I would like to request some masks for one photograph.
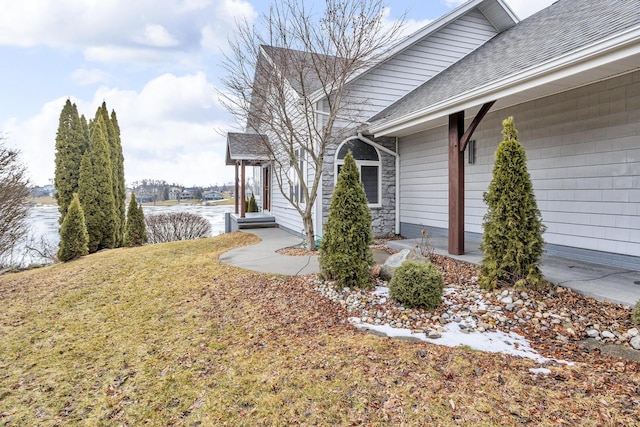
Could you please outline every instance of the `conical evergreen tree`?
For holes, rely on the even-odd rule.
[[[128,207],[127,214],[125,240],[124,244],[127,246],[139,246],[147,243],[148,239],[142,205],[138,205],[134,194],[132,193],[130,202]]]
[[[373,238],[371,226],[372,219],[364,189],[360,181],[358,169],[350,150],[345,157],[331,201],[329,215],[325,228],[325,233],[321,241],[319,258],[321,274],[325,279],[337,281],[340,285],[350,287],[371,287],[371,276],[369,267],[374,264],[373,254],[370,248]]]
[[[122,245],[124,236],[125,220],[125,209],[126,195],[124,179],[123,157],[120,139],[120,131],[114,111],[110,117],[107,109],[106,102],[103,102],[96,112],[96,118],[101,115],[106,129],[109,152],[110,161],[112,169],[112,180],[113,186],[112,190],[116,209],[116,225],[115,246],[118,247]]]
[[[517,131],[514,126],[513,116],[503,121],[503,139],[496,152],[492,179],[488,191],[484,195],[484,200],[487,204],[487,210],[483,224],[484,232],[481,246],[483,257],[480,266],[480,285],[486,289],[494,289],[502,283],[535,286],[541,282],[542,278],[539,268],[539,260],[543,252],[544,242],[542,236],[545,230],[535,197],[527,167],[525,149],[517,140]]]
[[[60,240],[58,254],[58,258],[64,262],[72,260],[88,253],[88,242],[89,238],[86,227],[84,213],[76,193],[73,197],[60,229]]]
[[[88,133],[85,133],[82,119],[79,117],[76,105],[67,100],[60,114],[59,123],[56,138],[55,169],[54,183],[56,190],[55,195],[59,209],[61,215],[59,221],[62,225],[65,216],[74,194],[78,191],[78,185],[80,164],[82,157],[88,146]]]
[[[112,171],[109,153],[106,128],[102,115],[97,115],[97,119],[90,123],[90,148],[82,159],[80,171],[78,194],[85,213],[86,224],[90,239],[88,245],[90,253],[106,248],[115,248],[116,224],[116,215],[115,200],[113,194]]]
[[[124,230],[126,222],[125,217],[126,189],[125,185],[124,164],[124,159],[119,125],[117,119],[116,112],[112,110],[110,121],[114,131],[114,141],[111,148],[112,164],[114,172],[113,177],[115,181],[114,184],[114,195],[117,213],[121,227],[121,228],[118,232],[121,242],[123,241],[125,230]]]

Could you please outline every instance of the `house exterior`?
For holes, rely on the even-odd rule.
[[[360,153],[359,166],[373,216],[375,234],[401,234],[406,237],[419,237],[423,227],[433,234],[449,236],[449,253],[464,254],[464,240],[481,240],[482,220],[486,210],[482,197],[491,179],[494,152],[501,139],[501,121],[513,115],[520,139],[527,151],[529,170],[546,231],[546,251],[550,254],[640,270],[640,2],[633,0],[561,0],[520,23],[503,1],[472,0],[392,47],[383,61],[350,81],[352,97],[367,97],[369,108],[359,112],[361,124],[348,137],[335,141],[324,160],[322,200],[315,206],[317,235],[321,235],[340,161],[347,147]],[[301,225],[272,190],[270,212],[281,226],[298,233]]]

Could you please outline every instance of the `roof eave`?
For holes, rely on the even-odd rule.
[[[640,54],[640,26],[636,26],[616,35],[607,38],[550,61],[490,83],[413,112],[388,121],[380,120],[378,124],[372,123],[369,130],[377,137],[396,135],[406,130],[437,119],[452,113],[476,106],[480,104],[515,94],[574,75],[580,72],[596,68],[631,56]]]

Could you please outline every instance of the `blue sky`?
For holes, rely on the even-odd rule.
[[[227,111],[219,103],[217,94],[224,72],[220,66],[228,35],[233,33],[235,19],[244,16],[251,20],[267,9],[270,0],[0,0],[0,132],[10,146],[17,147],[35,185],[46,185],[54,176],[55,134],[60,112],[67,98],[76,103],[80,112],[90,119],[103,101],[117,113],[121,129],[127,183],[147,178],[187,185],[221,184],[232,180],[233,168],[224,165],[225,132],[236,127]],[[455,0],[388,0],[388,20],[396,19],[407,11],[407,30],[414,30],[443,15],[465,1]],[[506,0],[521,19],[550,4],[553,0]]]

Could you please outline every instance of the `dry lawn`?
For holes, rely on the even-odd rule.
[[[338,306],[319,297],[304,280],[256,274],[220,264],[217,257],[230,248],[255,242],[255,237],[242,232],[201,240],[106,251],[69,263],[0,277],[0,425],[19,426],[181,425],[187,426],[374,425],[638,425],[640,419],[638,367],[622,362],[619,369],[604,371],[588,365],[552,366],[550,376],[536,376],[528,371],[536,362],[519,358],[375,337],[359,332],[344,322],[345,315]]]

